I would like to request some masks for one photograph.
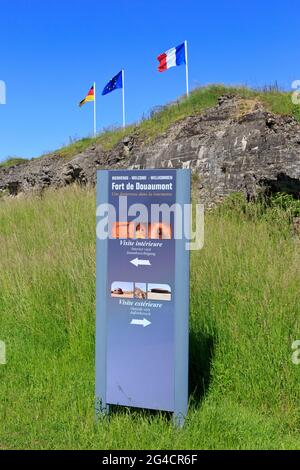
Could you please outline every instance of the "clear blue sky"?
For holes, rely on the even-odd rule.
[[[86,136],[92,132],[92,102],[79,109],[77,105],[95,80],[99,91],[112,76],[124,67],[126,75],[126,97],[127,119],[129,123],[138,119],[152,107],[172,100],[185,92],[185,67],[176,67],[161,74],[157,72],[156,55],[188,39],[189,46],[190,86],[194,87],[210,83],[241,84],[259,86],[276,81],[288,90],[293,79],[300,79],[299,9],[296,0],[253,0],[246,2],[239,0],[190,1],[168,0],[86,0],[0,0],[0,79],[7,83],[7,104],[0,107],[0,160],[10,155],[33,157],[67,143],[70,138]],[[98,128],[121,124],[121,89],[103,97],[98,96]]]

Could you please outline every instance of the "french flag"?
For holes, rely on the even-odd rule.
[[[170,49],[164,53],[160,54],[157,58],[159,62],[158,70],[159,72],[163,72],[168,69],[172,67],[177,66],[184,64],[186,64],[186,50],[185,43],[183,43],[178,46]]]

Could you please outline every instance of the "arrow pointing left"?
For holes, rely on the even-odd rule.
[[[140,266],[150,266],[151,264],[149,260],[145,260],[137,258],[134,259],[129,262],[131,263],[137,267]]]

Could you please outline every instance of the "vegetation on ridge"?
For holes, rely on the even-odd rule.
[[[19,157],[8,157],[7,159],[2,162],[0,162],[0,168],[3,167],[3,168],[7,167],[11,167],[12,166],[17,165],[28,162],[28,159]]]
[[[154,109],[149,113],[149,117],[143,119],[136,124],[127,126],[125,131],[121,128],[102,131],[97,137],[86,137],[75,141],[57,150],[53,153],[61,155],[62,158],[69,159],[75,155],[82,152],[92,145],[100,144],[107,150],[113,147],[124,136],[124,132],[128,134],[134,131],[138,133],[146,142],[167,130],[172,123],[188,116],[198,114],[202,112],[206,109],[216,105],[219,97],[225,94],[230,94],[237,95],[244,99],[255,100],[259,101],[269,110],[278,114],[294,116],[300,123],[300,107],[292,103],[291,97],[291,93],[282,91],[275,85],[256,90],[251,88],[219,85],[209,85],[211,86],[201,87],[192,91],[189,98],[182,97],[174,102]],[[0,166],[10,166],[16,162],[8,160],[5,162],[0,163]]]

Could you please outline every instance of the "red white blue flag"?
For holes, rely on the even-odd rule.
[[[172,67],[177,66],[184,64],[186,64],[186,54],[185,43],[183,43],[178,46],[174,47],[163,53],[158,56],[157,59],[159,61],[158,72],[162,72]]]

